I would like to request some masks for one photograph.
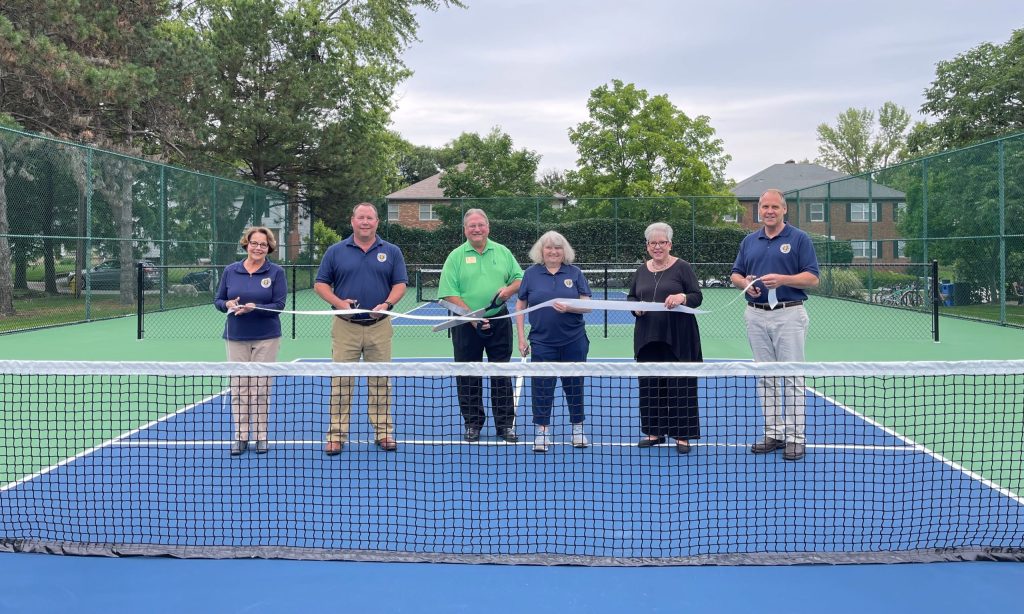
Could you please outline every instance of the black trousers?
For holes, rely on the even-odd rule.
[[[452,328],[452,338],[455,362],[481,362],[485,352],[489,362],[509,362],[512,354],[512,325],[510,319],[491,321],[491,333],[483,336],[469,323]],[[456,378],[460,410],[467,428],[482,428],[486,420],[486,416],[483,403],[483,378],[479,377],[461,376]],[[512,381],[510,377],[490,377],[490,395],[495,427],[499,431],[513,426],[515,415]],[[508,312],[503,310],[500,316]]]
[[[700,439],[700,430],[697,377],[639,377],[639,409],[642,433],[652,436],[661,436],[680,439]],[[652,343],[643,347],[636,357],[637,362],[674,362],[678,360],[667,343]]]

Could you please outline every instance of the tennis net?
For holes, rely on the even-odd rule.
[[[1024,361],[943,363],[661,364],[622,362],[485,364],[417,363],[352,364],[96,363],[0,361],[0,550],[83,554],[610,565],[847,563],[982,559],[1024,561]],[[806,456],[786,461],[788,449],[753,455],[750,447],[764,436],[762,387],[778,383],[784,397],[806,408]],[[249,387],[267,386],[266,454],[249,448],[233,457],[235,398],[256,399]],[[659,445],[639,447],[642,403],[659,432],[678,434],[686,423],[666,417],[690,395],[697,400],[700,434],[686,455],[671,437]],[[337,456],[324,454],[332,392],[343,388],[351,380],[352,415],[347,443]],[[488,417],[479,441],[468,443],[457,391],[460,380],[465,394],[482,394]],[[395,452],[382,449],[366,415],[370,398],[389,399]],[[512,398],[518,442],[497,436],[491,416],[492,383],[495,400]],[[547,440],[537,441],[534,411],[552,377],[558,377]],[[572,427],[564,387],[585,405],[582,433]]]

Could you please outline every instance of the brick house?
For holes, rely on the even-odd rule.
[[[386,196],[387,218],[388,222],[410,227],[432,230],[439,226],[441,222],[437,214],[437,207],[451,204],[451,200],[445,196],[439,184],[443,171]]]
[[[895,225],[905,207],[905,194],[881,184],[871,183],[866,179],[847,175],[815,164],[788,162],[781,164],[775,164],[738,183],[732,190],[743,208],[738,215],[730,219],[751,230],[758,228],[757,200],[766,189],[776,188],[785,192],[788,206],[787,222],[808,232],[851,242],[855,261],[870,259],[899,262],[905,259],[905,244]]]

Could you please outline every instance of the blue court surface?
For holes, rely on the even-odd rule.
[[[702,438],[691,455],[678,455],[670,445],[647,451],[634,447],[639,436],[636,382],[618,378],[587,377],[587,449],[570,447],[562,393],[556,392],[554,446],[547,454],[533,453],[529,382],[516,382],[519,444],[501,443],[488,427],[480,444],[464,444],[453,379],[394,379],[397,453],[378,451],[365,415],[365,381],[356,384],[350,443],[339,457],[325,457],[321,451],[328,420],[329,379],[278,377],[273,384],[269,455],[228,456],[231,427],[228,390],[185,406],[145,428],[0,492],[0,507],[32,519],[33,535],[0,534],[0,538],[176,546],[247,547],[270,544],[306,552],[354,550],[406,556],[479,557],[550,557],[677,558],[758,553],[863,553],[973,547],[1022,547],[1021,536],[1005,528],[1024,526],[1024,500],[993,482],[953,464],[861,415],[864,408],[847,407],[809,388],[806,394],[809,454],[802,462],[786,463],[778,456],[747,453],[764,428],[752,381],[717,378],[700,383]],[[1024,585],[1024,564],[996,563],[733,568],[603,568],[287,561],[109,559],[2,554],[0,568],[16,590],[0,591],[0,611],[22,611],[21,591],[37,601],[25,611],[57,611],[57,595],[32,591],[35,574],[52,578],[65,598],[92,605],[115,596],[128,598],[133,610],[263,611],[317,608],[422,612],[499,611],[558,612],[573,606],[596,611],[676,611],[696,607],[721,611],[769,607],[793,611],[864,611],[851,600],[877,611],[915,610],[954,611],[954,604],[1006,608]],[[161,602],[147,602],[142,585],[157,577]],[[166,578],[177,578],[181,591],[169,590]]]

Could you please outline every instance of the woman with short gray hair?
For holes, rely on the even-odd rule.
[[[661,444],[671,437],[679,454],[688,454],[691,450],[690,440],[700,438],[697,379],[693,377],[639,377],[639,408],[641,429],[645,436],[637,442],[638,447],[647,448]],[[672,228],[666,223],[653,223],[645,229],[646,249],[651,258],[639,267],[632,277],[628,300],[661,303],[668,310],[679,306],[698,307],[702,301],[702,295],[695,273],[689,263],[672,255]],[[636,362],[702,362],[702,351],[698,324],[694,315],[681,312],[653,311],[649,312],[635,312],[634,353]]]
[[[568,306],[557,299],[589,299],[591,295],[589,285],[581,270],[571,264],[575,258],[575,252],[564,236],[554,231],[549,231],[540,237],[528,253],[535,264],[526,270],[518,292],[517,312],[551,300],[557,301],[550,307],[529,312],[530,332],[526,336],[523,315],[515,316],[521,356],[533,355],[533,362],[584,362],[590,349],[583,314],[590,310]],[[546,453],[551,444],[550,423],[556,377],[531,377],[531,388],[533,419],[536,429],[533,452]],[[571,442],[574,447],[583,448],[589,445],[584,430],[585,413],[582,377],[562,377],[561,381],[569,410],[572,433]]]

